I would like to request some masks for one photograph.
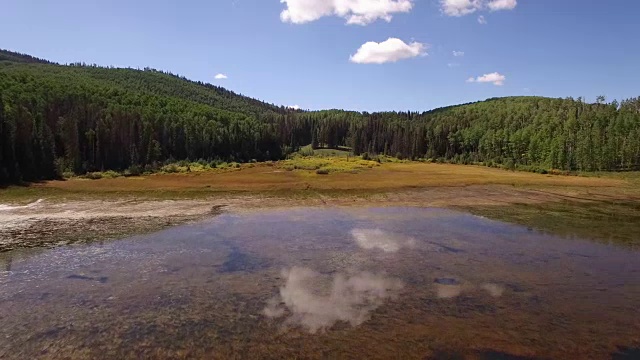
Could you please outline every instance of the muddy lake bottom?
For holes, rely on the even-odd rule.
[[[296,208],[221,215],[198,223],[171,228],[152,234],[104,243],[44,249],[10,251],[0,255],[0,359],[236,358],[241,359],[338,358],[400,359],[640,359],[640,257],[637,251],[575,238],[557,237],[521,227],[449,210],[421,208]]]

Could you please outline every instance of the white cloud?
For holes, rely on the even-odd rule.
[[[427,55],[426,51],[427,45],[418,42],[414,42],[407,44],[401,40],[396,38],[389,38],[388,40],[379,43],[373,42],[368,42],[364,44],[357,50],[355,54],[350,57],[350,61],[354,63],[365,64],[381,64],[391,62],[395,62],[400,60],[414,57]]]
[[[441,10],[445,15],[458,17],[471,14],[477,11],[486,10],[494,11],[505,10],[513,10],[517,5],[517,0],[440,0]],[[484,21],[484,17],[482,17],[477,20],[482,24],[481,20]]]
[[[462,16],[470,14],[482,8],[483,4],[482,0],[441,0],[441,6],[442,10],[446,15],[451,16]]]
[[[477,20],[479,24],[483,25],[487,24],[487,22],[486,18],[482,15],[480,15]]]
[[[462,57],[466,54],[462,51],[453,51],[453,56],[456,57]]]
[[[214,78],[218,80],[224,79],[228,79],[228,76],[224,74],[220,73],[216,75],[215,76]]]
[[[292,106],[287,106],[287,108],[295,110],[299,110],[301,107],[298,105],[290,105]]]
[[[476,82],[481,83],[492,83],[497,86],[503,86],[506,79],[506,77],[505,76],[497,72],[493,72],[495,73],[485,74],[476,78],[472,77],[466,80],[470,83]]]
[[[280,17],[283,22],[288,22],[296,24],[301,24],[314,21],[326,16],[337,16],[347,19],[347,24],[366,25],[380,19],[390,22],[392,18],[392,14],[397,13],[408,13],[413,7],[413,0],[280,0],[288,7],[280,13]]]
[[[508,10],[513,10],[517,5],[517,0],[491,0],[487,5],[487,6],[491,11]]]

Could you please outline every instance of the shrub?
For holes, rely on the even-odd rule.
[[[65,179],[68,179],[74,177],[75,175],[75,173],[71,171],[65,171],[62,173],[62,177]]]
[[[144,171],[146,173],[153,173],[157,170],[156,166],[155,166],[151,164],[147,164],[146,166],[145,164]]]
[[[164,166],[162,170],[167,173],[178,173],[179,171],[179,170],[176,164],[169,164],[171,165]]]
[[[132,165],[127,169],[125,170],[124,175],[127,176],[137,176],[141,175],[142,171],[142,170],[139,165]]]
[[[321,175],[327,175],[329,174],[329,170],[327,169],[321,168],[316,170],[316,174]]]
[[[121,174],[117,172],[112,170],[108,170],[101,173],[102,174],[102,178],[108,178],[106,179],[116,178],[121,176]]]
[[[103,174],[100,172],[90,172],[85,175],[85,178],[93,180],[97,180],[103,178]]]
[[[315,152],[312,147],[305,147],[301,149],[300,148],[299,154],[306,157],[312,156],[316,153]]]
[[[363,160],[369,160],[371,159],[369,153],[367,152],[363,152],[361,156]]]
[[[511,159],[509,159],[505,162],[504,167],[507,169],[512,171],[516,169],[516,166],[513,160]]]

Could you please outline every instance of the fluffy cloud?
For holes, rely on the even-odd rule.
[[[503,86],[506,79],[506,77],[505,76],[497,72],[493,72],[495,73],[486,74],[482,76],[480,76],[476,78],[472,77],[467,80],[467,82],[474,83],[472,82],[485,83],[492,83],[497,86]]]
[[[479,24],[484,25],[488,24],[487,23],[487,22],[486,18],[482,15],[480,15],[477,20]]]
[[[456,57],[461,57],[465,55],[466,54],[462,51],[453,51],[453,56]]]
[[[454,16],[458,17],[468,15],[474,12],[487,9],[491,11],[508,10],[514,9],[517,5],[517,0],[440,0],[441,9],[443,13],[449,16]],[[478,21],[483,24],[479,17]]]
[[[488,3],[487,6],[491,11],[507,10],[511,10],[515,8],[517,5],[517,0],[493,0]]]
[[[427,45],[418,42],[414,42],[407,44],[401,40],[396,38],[389,38],[388,40],[379,43],[373,42],[368,42],[364,44],[357,50],[355,54],[350,57],[350,61],[354,63],[365,64],[381,64],[391,62],[395,62],[404,59],[420,56],[426,54]]]
[[[218,80],[225,79],[229,78],[228,77],[227,75],[220,73],[216,75],[215,76],[214,78]]]
[[[406,13],[412,10],[413,4],[413,0],[280,0],[288,7],[280,13],[281,21],[297,24],[301,24],[314,21],[326,16],[337,16],[347,19],[347,24],[366,25],[380,19],[390,22],[392,18],[392,14],[397,13]]]

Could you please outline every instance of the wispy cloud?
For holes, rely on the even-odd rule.
[[[477,20],[479,24],[484,25],[486,25],[488,23],[486,19],[483,15],[480,15]]]
[[[458,17],[468,15],[480,11],[487,10],[491,11],[512,10],[517,6],[517,0],[440,0],[441,12],[448,16]]]
[[[462,51],[454,51],[452,52],[454,57],[462,57],[466,54]]]

